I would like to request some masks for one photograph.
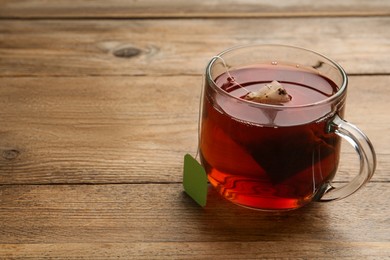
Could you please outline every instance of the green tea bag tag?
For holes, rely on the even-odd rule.
[[[204,168],[200,165],[198,161],[188,154],[187,153],[184,157],[183,185],[185,192],[202,207],[206,206],[207,198],[207,189],[208,191],[207,175]]]

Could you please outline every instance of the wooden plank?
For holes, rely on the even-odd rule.
[[[264,19],[198,19],[184,20],[170,19],[148,20],[38,20],[26,21],[2,20],[0,24],[0,76],[45,76],[146,75],[150,76],[163,75],[200,75],[210,58],[225,49],[237,45],[253,43],[272,43],[296,45],[318,51],[336,60],[351,74],[390,74],[390,29],[390,17],[366,17],[361,18],[296,18],[287,20],[274,18]]]
[[[0,184],[23,183],[37,184],[50,183],[123,183],[146,182],[182,182],[182,161],[185,153],[195,154],[197,146],[198,103],[200,98],[201,76],[168,76],[166,77],[35,77],[3,78],[0,82],[0,173]],[[346,118],[360,127],[371,139],[378,153],[378,169],[373,181],[389,181],[388,171],[390,164],[389,136],[390,120],[387,114],[389,106],[387,99],[389,76],[351,76]],[[340,181],[346,181],[354,175],[358,166],[352,149],[343,151],[343,163],[340,167]],[[375,90],[367,93],[366,86],[374,86]]]
[[[83,243],[31,244],[6,244],[0,245],[0,257],[7,259],[43,259],[47,258],[54,259],[133,259],[141,260],[158,259],[257,259],[261,258],[272,259],[292,259],[303,259],[310,258],[321,259],[325,258],[348,259],[387,259],[390,253],[388,242],[353,242],[331,241],[311,242],[299,241],[295,244],[278,241],[268,241],[228,242],[219,242],[211,241],[206,243],[192,242],[142,242],[134,243],[130,242],[124,243]]]
[[[344,200],[330,203],[314,203],[299,210],[281,213],[259,212],[236,206],[219,197],[214,190],[210,188],[208,205],[203,209],[198,206],[182,192],[181,184],[100,185],[22,185],[0,186],[1,199],[0,204],[0,258],[33,256],[38,258],[65,257],[107,258],[118,257],[142,259],[158,258],[223,258],[246,259],[256,257],[278,257],[292,255],[304,258],[326,257],[333,258],[347,257],[352,259],[367,256],[372,258],[387,257],[390,252],[389,234],[390,230],[389,216],[390,212],[387,202],[384,198],[389,196],[389,183],[371,183],[354,195]]]
[[[17,182],[30,183],[35,178],[52,182],[79,182],[81,177],[83,182],[98,182],[102,178],[109,182],[160,181],[174,181],[179,179],[178,173],[182,170],[181,161],[185,152],[196,152],[198,107],[201,82],[199,77],[142,77],[98,78],[83,78],[4,78],[1,82],[0,92],[3,98],[0,102],[0,107],[6,109],[0,112],[2,119],[0,145],[3,154],[0,165],[1,183],[19,179]],[[6,159],[14,150],[17,156]]]
[[[46,1],[40,0],[0,0],[0,17],[13,18],[39,18],[43,17],[58,18],[98,17],[115,18],[129,18],[140,17],[144,18],[157,17],[178,17],[182,18],[195,17],[265,17],[306,16],[356,16],[379,15],[390,15],[390,5],[388,1],[374,0],[367,2],[356,0],[348,0],[340,2],[326,2],[323,1],[314,3],[309,0],[294,0],[286,2],[282,1],[260,0],[261,1],[241,0],[220,1],[199,0],[181,1],[177,0],[163,1],[149,0],[137,1],[113,0],[108,2],[103,0],[87,1],[88,0],[78,1],[77,5],[70,4],[65,0]]]

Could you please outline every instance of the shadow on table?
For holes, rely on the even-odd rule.
[[[326,207],[323,203],[312,203],[302,208],[293,211],[277,212],[270,212],[253,210],[238,206],[221,197],[214,189],[209,187],[208,201],[206,207],[202,208],[183,192],[182,197],[182,202],[191,215],[191,219],[194,221],[193,225],[197,226],[199,234],[205,236],[214,241],[268,241],[272,240],[277,241],[284,240],[307,239],[309,236],[311,240],[327,240],[336,235],[331,230]]]

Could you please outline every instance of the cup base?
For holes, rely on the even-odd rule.
[[[242,182],[238,185],[233,188],[227,188],[219,183],[210,176],[209,175],[209,180],[212,185],[217,191],[220,195],[229,201],[239,206],[247,208],[254,210],[271,212],[295,210],[304,206],[311,202],[313,198],[312,194],[302,198],[284,197],[279,196],[276,194],[272,194],[274,190],[270,189],[267,190],[263,189],[263,193],[257,192],[253,192],[260,187],[258,186],[260,185],[254,186],[253,182]],[[248,190],[237,189],[237,186],[241,188],[251,186],[252,189],[248,193]]]

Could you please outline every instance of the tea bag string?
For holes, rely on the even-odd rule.
[[[238,86],[243,89],[248,93],[252,92],[250,91],[243,86],[238,82],[235,79],[230,73],[229,69],[225,61],[221,56],[217,55],[212,57],[213,59],[217,59],[221,60],[222,63],[225,69],[228,76],[231,80],[232,81],[236,83],[237,85]]]
[[[198,160],[199,152],[200,154],[201,136],[201,124],[203,109],[203,99],[205,84],[205,75],[203,75],[202,78],[202,84],[200,96],[199,106],[198,125],[198,145],[195,157],[196,160]]]
[[[198,125],[198,145],[195,157],[197,160],[200,153],[200,143],[201,129],[202,125],[201,125],[203,109],[203,97],[205,89],[205,84],[206,78],[204,74],[202,77],[202,86],[200,96],[199,108]],[[244,89],[247,93],[251,92],[235,80],[235,78],[231,75],[228,67],[224,59],[220,56],[217,55],[212,57],[212,59],[219,59],[222,63],[224,67],[229,78],[237,84],[240,88]]]

